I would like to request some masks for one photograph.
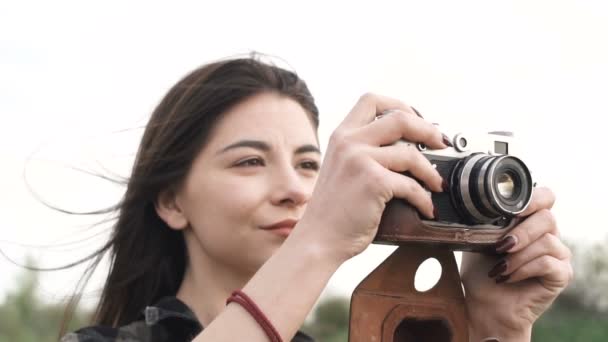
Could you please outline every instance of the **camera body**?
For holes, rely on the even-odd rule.
[[[511,132],[493,132],[482,134],[449,133],[441,129],[454,147],[438,150],[428,149],[424,144],[402,141],[397,142],[415,147],[428,159],[447,183],[447,188],[441,193],[430,192],[435,209],[435,219],[422,221],[425,225],[437,228],[499,229],[509,226],[513,217],[526,209],[530,202],[533,187],[532,178],[529,170],[522,160],[512,155],[516,151],[517,146]]]

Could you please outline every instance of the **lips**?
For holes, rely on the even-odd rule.
[[[287,219],[269,225],[263,226],[260,228],[267,230],[288,229],[293,229],[294,227],[298,222],[298,220],[292,219]]]

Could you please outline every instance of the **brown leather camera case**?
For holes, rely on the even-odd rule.
[[[360,283],[353,293],[351,300],[349,334],[349,342],[367,342],[371,341],[394,342],[413,341],[436,342],[468,342],[469,338],[465,299],[457,265],[452,250],[459,250],[483,252],[492,252],[495,244],[517,223],[513,220],[509,226],[502,229],[438,228],[427,225],[421,220],[417,211],[402,200],[393,200],[388,203],[381,220],[374,243],[393,244],[401,246]],[[414,285],[415,275],[420,264],[428,258],[436,258],[442,266],[441,278],[434,287],[424,292],[417,291]]]
[[[421,219],[417,211],[403,200],[394,199],[388,203],[382,217],[377,234],[374,241],[376,243],[401,245],[409,242],[424,243],[432,245],[438,245],[444,248],[452,250],[475,251],[491,251],[494,245],[517,223],[514,219],[506,228],[497,229],[443,228],[434,227],[424,223]]]

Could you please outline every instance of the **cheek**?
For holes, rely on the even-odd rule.
[[[215,232],[237,231],[241,226],[250,224],[251,219],[257,209],[263,201],[263,188],[260,183],[251,179],[247,180],[237,177],[228,177],[211,177],[209,181],[201,182],[192,190],[188,192],[186,208],[186,214],[191,225],[195,231],[202,232],[209,229]]]
[[[259,236],[256,232],[259,222],[254,220],[259,216],[260,209],[265,202],[262,182],[250,179],[246,181],[233,178],[216,179],[212,182],[207,182],[204,187],[200,184],[201,192],[191,192],[189,197],[187,214],[193,235],[188,245],[190,255],[198,255],[202,254],[214,260],[222,260],[222,262],[235,268],[252,270],[256,269],[265,261],[268,256],[260,256],[260,251],[256,249],[244,248],[244,246],[254,246],[259,244]],[[190,262],[196,263],[196,258]]]

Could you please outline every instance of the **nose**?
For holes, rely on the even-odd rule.
[[[312,181],[304,178],[293,166],[289,165],[290,166],[282,167],[272,175],[273,180],[272,181],[273,184],[271,196],[271,202],[275,205],[280,206],[297,207],[307,202],[312,194]]]

